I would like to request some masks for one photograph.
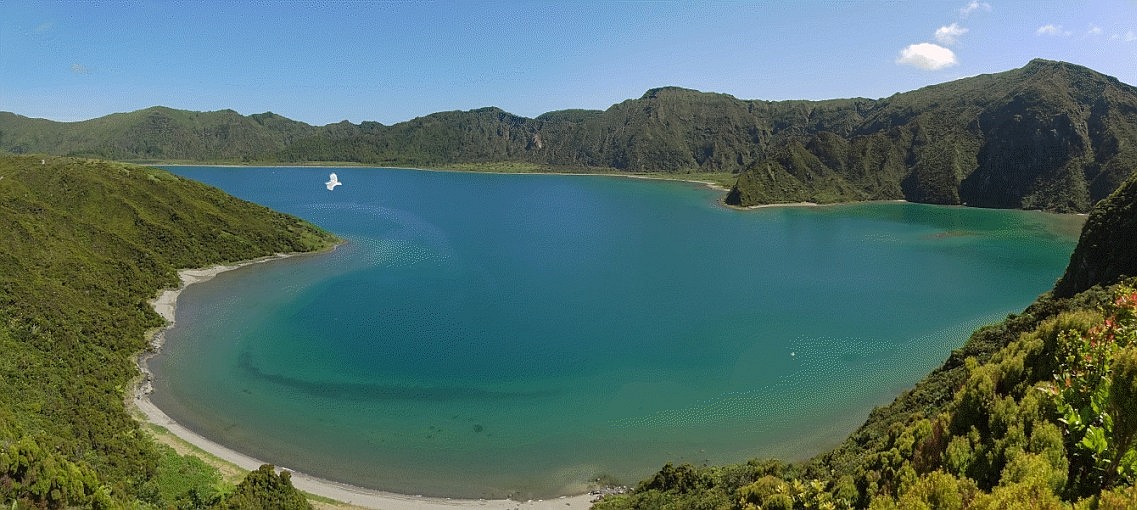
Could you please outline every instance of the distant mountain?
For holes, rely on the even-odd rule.
[[[86,156],[117,160],[251,161],[269,157],[297,140],[314,136],[317,128],[270,113],[243,116],[231,110],[212,112],[193,112],[160,107],[154,107],[132,112],[115,114],[87,121],[64,123],[29,118],[0,111],[0,149],[12,153],[42,153],[56,155]]]
[[[1137,166],[1137,88],[1081,66],[1036,59],[1021,69],[962,79],[877,100],[779,101],[740,100],[731,96],[670,87],[649,90],[642,97],[621,102],[604,111],[572,110],[549,112],[531,120],[494,108],[436,113],[390,126],[369,122],[312,126],[268,113],[244,117],[232,111],[189,112],[157,107],[80,122],[60,123],[0,112],[0,151],[90,156],[120,160],[272,163],[347,162],[380,165],[437,166],[466,163],[521,162],[556,169],[570,168],[638,172],[718,172],[739,174],[726,202],[737,206],[796,201],[824,202],[881,199],[905,199],[916,202],[1083,212],[1115,189]]]
[[[1083,67],[1057,62],[1037,60],[1018,70],[963,79],[894,96],[874,102],[851,126],[828,126],[792,136],[780,137],[740,177],[727,202],[743,205],[795,199],[821,201],[899,198],[920,202],[1006,208],[1029,208],[1082,212],[1115,189],[1137,166],[1137,89]]]

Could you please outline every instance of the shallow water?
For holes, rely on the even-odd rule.
[[[763,455],[802,458],[838,442],[868,415],[936,366],[976,328],[1022,308],[1051,286],[1069,259],[1081,220],[1070,216],[891,203],[736,211],[716,205],[719,193],[690,184],[603,177],[477,174],[358,168],[335,169],[343,186],[326,191],[327,168],[174,167],[173,172],[220,187],[233,194],[307,219],[349,240],[333,253],[250,266],[188,289],[178,302],[178,326],[167,333],[165,351],[150,363],[156,374],[154,401],[171,416],[213,440],[268,461],[330,479],[402,493],[457,497],[547,497],[580,491],[590,479],[606,475],[632,484],[666,462],[723,463]]]

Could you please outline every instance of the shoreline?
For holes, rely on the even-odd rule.
[[[208,268],[184,269],[178,272],[181,285],[175,289],[162,289],[150,303],[156,312],[167,321],[167,325],[147,333],[147,350],[134,355],[134,362],[141,372],[125,395],[126,411],[135,419],[165,430],[179,440],[203,451],[210,456],[248,471],[257,470],[261,465],[270,463],[236,451],[202,436],[175,421],[154,404],[148,397],[153,390],[152,375],[146,361],[159,353],[165,340],[164,333],[176,323],[176,306],[179,295],[190,285],[207,281],[222,273],[255,264],[297,256],[325,253],[321,252],[277,254],[228,265],[216,265]],[[442,498],[402,494],[364,488],[320,478],[277,466],[277,471],[290,470],[293,486],[308,494],[331,499],[344,505],[385,510],[442,510],[467,509],[513,510],[522,508],[536,510],[570,509],[589,509],[599,494],[591,493],[540,500],[517,501],[506,499],[495,500]]]
[[[801,207],[829,207],[856,204],[883,203],[914,203],[904,199],[881,199],[877,200],[870,200],[839,202],[821,203],[805,201],[762,204],[746,206],[739,206],[727,205],[729,208],[742,211],[755,210],[774,208],[783,208],[790,207],[794,208]]]
[[[434,172],[445,172],[508,175],[547,175],[619,177],[650,180],[682,182],[702,185],[713,190],[721,192],[729,192],[731,188],[716,182],[694,178],[689,179],[677,177],[670,177],[663,173],[655,174],[640,174],[629,172],[625,173],[610,171],[595,172],[573,171],[535,170],[531,171],[483,170],[452,168],[428,168],[341,163],[313,164],[298,163],[294,164],[204,164],[180,163],[143,163],[127,162],[144,166],[165,167],[210,167],[233,168],[326,168],[330,169],[339,168],[345,169],[374,168]]]
[[[121,161],[123,163],[155,167],[210,167],[233,168],[327,168],[331,169],[376,168],[417,171],[495,174],[502,175],[552,175],[620,177],[637,179],[681,182],[701,185],[718,192],[727,193],[732,189],[722,183],[694,178],[681,178],[682,174],[621,172],[612,170],[594,172],[580,171],[561,171],[544,169],[528,170],[488,170],[457,168],[427,168],[396,166],[380,166],[350,162],[307,162],[287,164],[271,163],[258,164],[254,163],[209,163],[177,162],[178,163]],[[745,206],[725,204],[725,195],[716,200],[723,207],[739,211],[745,211],[784,207],[822,207],[852,204],[880,202],[912,203],[930,205],[954,206],[978,209],[992,209],[988,207],[971,206],[965,203],[957,204],[934,204],[910,201],[905,199],[886,199],[856,200],[820,203],[807,201],[774,203]],[[1088,216],[1088,212],[1084,213],[1066,213],[1037,209],[1020,209],[1015,210],[1034,211],[1063,215]]]
[[[754,205],[743,207],[737,207],[738,209],[745,210],[752,210],[769,208],[788,207],[819,207],[823,204],[812,202],[802,201],[804,202],[796,202],[778,203]]]

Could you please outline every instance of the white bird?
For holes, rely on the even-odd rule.
[[[338,179],[337,175],[335,173],[331,173],[329,177],[330,180],[325,183],[327,188],[329,191],[334,190],[335,187],[342,184]]]

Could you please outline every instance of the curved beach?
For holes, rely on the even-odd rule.
[[[152,376],[145,361],[161,350],[165,330],[173,326],[176,319],[176,307],[178,296],[187,286],[209,280],[221,273],[256,263],[278,260],[293,255],[289,254],[278,254],[232,265],[221,265],[200,269],[180,270],[181,287],[163,290],[151,303],[155,311],[167,321],[167,325],[152,334],[149,340],[151,350],[138,356],[136,360],[142,376],[127,398],[128,409],[134,407],[145,421],[165,429],[178,438],[222,460],[246,470],[255,470],[266,462],[233,450],[195,433],[172,419],[148,398],[153,389],[151,383]],[[511,509],[587,509],[597,496],[592,493],[547,500],[514,501],[506,499],[488,500],[436,498],[386,492],[347,485],[293,471],[291,479],[294,486],[305,492],[360,507],[391,510],[496,509],[504,510]]]

